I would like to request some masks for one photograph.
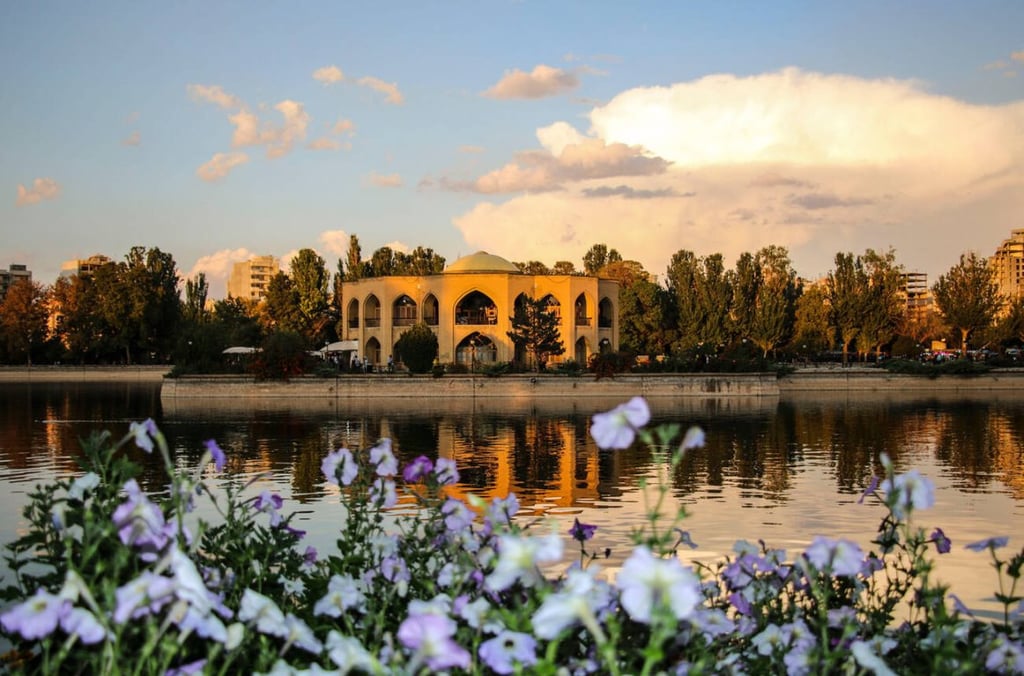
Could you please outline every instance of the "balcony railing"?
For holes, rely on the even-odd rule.
[[[456,324],[465,325],[492,325],[497,324],[497,313],[495,308],[481,310],[471,310],[459,311],[456,315]]]
[[[375,328],[380,327],[381,320],[378,316],[373,318],[365,318],[365,328]]]
[[[352,318],[348,320],[348,328],[353,329],[358,329],[359,327],[359,322],[358,318]]]
[[[607,328],[609,329],[613,327],[613,323],[611,318],[600,317],[598,321],[599,328]]]
[[[575,326],[590,326],[592,318],[584,316],[575,316]]]
[[[393,321],[393,326],[413,326],[416,322],[416,317],[395,317]]]

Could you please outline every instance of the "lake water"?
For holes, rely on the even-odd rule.
[[[574,517],[599,526],[594,546],[612,548],[611,567],[625,558],[630,531],[643,522],[644,497],[638,482],[670,481],[672,505],[685,505],[690,515],[685,525],[699,548],[683,556],[711,561],[728,553],[737,539],[761,540],[797,555],[817,534],[854,539],[867,549],[883,513],[880,506],[857,501],[872,475],[880,471],[879,454],[888,453],[899,470],[917,468],[936,483],[936,506],[916,517],[922,527],[940,526],[953,541],[953,552],[939,559],[939,574],[969,606],[989,615],[996,607],[991,597],[997,583],[987,555],[964,550],[965,543],[1005,534],[1016,552],[1024,542],[1024,395],[997,393],[987,397],[820,394],[781,398],[652,398],[655,421],[699,425],[707,432],[707,447],[690,452],[676,475],[668,478],[646,449],[600,452],[588,435],[590,415],[616,405],[620,400],[582,399],[510,404],[494,399],[393,402],[201,400],[161,403],[158,384],[64,384],[0,385],[0,507],[8,517],[0,527],[0,539],[7,543],[23,525],[19,514],[33,485],[56,475],[75,472],[79,439],[103,428],[122,436],[132,421],[153,417],[165,434],[179,465],[194,464],[201,457],[204,440],[214,438],[229,453],[228,475],[233,480],[255,479],[254,492],[266,488],[280,492],[315,546],[330,549],[337,520],[336,496],[322,480],[319,463],[326,452],[340,446],[363,447],[389,436],[402,463],[421,454],[455,459],[462,475],[457,495],[503,496],[514,491],[527,515],[547,516],[567,531]],[[144,465],[143,484],[155,491],[164,485],[158,463],[137,452]]]

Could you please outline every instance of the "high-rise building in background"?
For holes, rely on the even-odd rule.
[[[901,274],[904,294],[906,299],[906,311],[909,320],[922,320],[932,308],[933,300],[928,284],[926,273],[916,272],[910,272]]]
[[[86,278],[91,276],[98,267],[112,263],[112,259],[104,255],[99,254],[95,254],[85,259],[77,259],[64,262],[61,267],[60,276],[65,278],[76,276]]]
[[[233,264],[232,272],[227,284],[228,297],[258,300],[265,298],[270,280],[280,271],[279,260],[272,256],[257,256],[247,261],[239,262]]]
[[[1024,291],[1024,229],[1012,230],[1011,237],[1003,241],[996,251],[988,260],[989,267],[994,271],[1000,294],[1011,299],[1018,298]]]
[[[32,282],[32,274],[25,264],[11,264],[8,270],[0,269],[0,301],[2,301],[6,295],[8,288],[18,281],[23,279]]]

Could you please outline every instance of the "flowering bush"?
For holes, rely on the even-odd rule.
[[[994,537],[967,546],[992,556],[1004,611],[1000,622],[981,623],[931,578],[931,548],[941,555],[953,546],[938,527],[927,533],[914,519],[933,502],[933,484],[915,471],[896,475],[890,462],[862,499],[877,501],[883,517],[871,552],[848,540],[818,537],[794,557],[764,544],[737,543],[733,555],[715,564],[684,565],[676,550],[696,546],[681,527],[684,513],[664,514],[667,480],[651,487],[644,526],[633,534],[634,546],[617,573],[600,566],[607,553],[593,547],[599,528],[576,520],[567,531],[547,521],[518,519],[516,497],[466,503],[447,496],[446,488],[460,479],[452,461],[420,457],[401,469],[387,439],[367,449],[341,448],[328,453],[321,464],[325,481],[337,486],[339,530],[333,552],[305,549],[280,496],[226,480],[223,490],[211,491],[204,478],[225,468],[225,453],[211,440],[196,468],[176,467],[155,423],[136,423],[122,440],[99,434],[86,442],[82,475],[36,488],[25,511],[27,532],[8,546],[7,562],[15,580],[5,591],[9,605],[0,616],[2,630],[15,646],[4,658],[8,670],[51,673],[333,673],[414,674],[440,672],[569,674],[728,673],[1024,673],[1019,590],[1024,551],[1005,560],[997,554],[1007,540]],[[701,430],[668,425],[651,428],[647,402],[637,398],[592,419],[591,434],[602,449],[619,449],[643,442],[668,473],[705,441]],[[147,495],[136,481],[137,468],[123,450],[133,444],[162,457],[169,480],[167,491]],[[200,499],[210,501],[220,514],[215,524],[196,517],[194,509]],[[578,543],[580,552],[566,560],[565,542]],[[403,492],[416,508],[395,510]]]

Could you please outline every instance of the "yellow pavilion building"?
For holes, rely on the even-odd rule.
[[[438,359],[441,363],[455,362],[471,367],[496,362],[525,360],[507,334],[511,329],[516,306],[527,298],[546,299],[550,311],[560,318],[560,336],[567,352],[551,360],[554,364],[571,358],[583,364],[596,352],[618,349],[619,286],[617,281],[592,276],[523,274],[514,264],[503,258],[482,251],[456,260],[440,274],[417,276],[388,276],[361,279],[343,284],[343,340],[357,341],[360,355],[375,365],[383,365],[395,353],[394,346],[403,332],[416,323],[424,322],[436,333],[439,342]]]

